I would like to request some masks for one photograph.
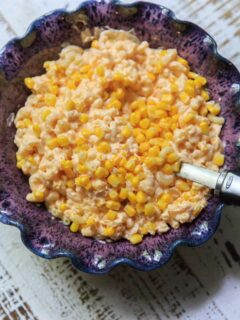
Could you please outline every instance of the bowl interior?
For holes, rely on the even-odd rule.
[[[137,246],[133,246],[124,240],[113,243],[106,243],[83,237],[79,234],[74,234],[58,220],[53,220],[44,207],[29,203],[24,199],[29,190],[28,180],[16,167],[15,154],[16,148],[13,142],[15,133],[15,126],[11,123],[15,113],[23,105],[29,93],[23,85],[23,77],[39,75],[44,71],[42,66],[44,61],[58,58],[62,43],[66,42],[86,47],[90,44],[83,44],[81,38],[81,32],[87,28],[92,32],[93,28],[109,26],[113,28],[129,30],[133,28],[140,39],[149,41],[151,47],[177,48],[180,55],[188,60],[193,70],[207,77],[211,94],[214,100],[219,101],[223,108],[222,114],[227,120],[221,135],[225,145],[226,167],[232,169],[238,167],[239,154],[235,144],[239,137],[240,127],[239,106],[240,95],[239,91],[240,81],[239,73],[231,63],[219,56],[216,52],[215,42],[203,30],[192,24],[176,20],[171,12],[165,8],[153,4],[139,3],[128,6],[124,6],[117,3],[89,2],[83,4],[76,12],[68,13],[60,10],[41,18],[32,24],[26,35],[7,44],[0,54],[0,190],[0,220],[18,226],[22,231],[22,238],[26,245],[37,254],[49,258],[64,255],[71,257],[74,264],[82,270],[95,273],[105,272],[115,265],[121,262],[128,263],[139,269],[148,270],[158,267],[166,262],[170,257],[175,246],[180,242],[184,242],[190,245],[198,245],[207,240],[216,230],[222,206],[215,197],[211,198],[207,207],[193,223],[184,225],[163,235],[153,236],[146,236],[143,242]]]

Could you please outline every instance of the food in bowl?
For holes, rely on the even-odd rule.
[[[150,48],[147,41],[140,42],[132,32],[110,29],[101,31],[99,38],[93,41],[89,49],[83,49],[77,46],[67,45],[61,52],[58,60],[44,62],[46,73],[40,76],[25,79],[25,84],[32,92],[25,104],[17,113],[15,123],[17,129],[15,141],[18,148],[17,157],[17,167],[30,176],[29,183],[32,192],[27,195],[27,200],[33,202],[44,202],[51,213],[70,225],[71,232],[81,232],[84,236],[97,238],[114,240],[125,238],[134,244],[141,242],[144,235],[167,232],[170,227],[175,228],[196,218],[206,205],[210,190],[200,185],[178,178],[176,174],[179,170],[181,162],[192,163],[217,170],[224,164],[223,146],[219,137],[224,118],[218,116],[221,111],[220,105],[211,99],[206,88],[207,79],[191,71],[187,61],[179,56],[176,49]]]

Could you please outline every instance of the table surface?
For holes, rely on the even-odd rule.
[[[170,262],[160,270],[147,273],[139,272],[125,266],[118,267],[107,275],[101,276],[94,276],[82,273],[74,269],[69,261],[63,258],[49,261],[39,258],[28,251],[21,242],[18,229],[4,225],[0,225],[0,320],[14,319],[25,320],[31,319],[50,320],[68,319],[101,320],[120,319],[163,320],[167,319],[220,320],[227,319],[231,320],[240,319],[239,297],[240,293],[240,234],[239,229],[240,221],[239,208],[227,207],[224,211],[220,226],[214,237],[206,244],[198,248],[179,247]],[[173,9],[179,18],[197,23],[210,33],[218,43],[220,53],[240,67],[240,0],[162,0],[161,4]],[[79,4],[79,0],[6,0],[0,0],[0,46],[14,36],[23,34],[31,21],[40,15],[57,8],[62,7],[73,9]]]

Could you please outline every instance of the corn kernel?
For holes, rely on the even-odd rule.
[[[69,140],[67,136],[63,135],[59,135],[57,138],[57,142],[59,146],[64,147],[68,145],[69,145]]]
[[[33,89],[34,84],[34,80],[32,78],[28,77],[24,79],[24,82],[27,88],[29,89]]]
[[[117,81],[121,81],[125,80],[125,76],[120,72],[116,72],[113,76],[113,80]]]
[[[118,195],[117,191],[113,190],[110,190],[109,192],[109,196],[111,200],[118,200]]]
[[[217,104],[208,104],[207,106],[208,110],[211,114],[215,116],[219,115],[219,114],[221,111],[221,107]]]
[[[68,205],[65,203],[61,203],[59,206],[59,210],[62,212],[66,211],[68,209]]]
[[[123,127],[123,128],[121,132],[123,137],[128,138],[132,135],[132,131],[130,127],[127,126]]]
[[[161,169],[164,174],[169,175],[173,173],[173,167],[171,165],[167,164],[166,164],[161,168],[163,169]]]
[[[25,160],[23,159],[19,161],[18,161],[16,166],[18,169],[22,169],[23,165],[25,164]]]
[[[125,188],[121,188],[119,195],[119,198],[122,200],[126,200],[128,197],[128,190]]]
[[[47,145],[49,149],[53,149],[57,147],[58,147],[58,143],[57,138],[50,138],[52,139],[48,139],[46,142]]]
[[[65,108],[66,106],[66,110],[70,111],[74,109],[75,109],[75,104],[72,100],[68,100],[66,103]]]
[[[144,134],[141,133],[137,135],[135,140],[137,140],[135,141],[139,144],[145,141],[146,141]]]
[[[99,77],[103,77],[105,73],[105,71],[104,66],[100,65],[101,66],[97,66],[96,71],[96,72]]]
[[[87,173],[88,169],[84,164],[78,164],[77,169],[78,172],[82,174],[85,173]]]
[[[178,173],[180,171],[181,167],[181,163],[179,162],[175,162],[172,166],[173,172]]]
[[[70,227],[71,232],[75,232],[74,233],[78,232],[79,228],[79,223],[75,222],[72,222],[71,226]]]
[[[113,169],[114,165],[114,163],[110,160],[106,160],[104,163],[104,167],[110,171]]]
[[[205,134],[209,133],[209,129],[210,130],[208,122],[204,121],[202,121],[199,125],[201,130],[203,134]]]
[[[225,119],[222,117],[217,117],[212,115],[208,115],[208,118],[211,122],[219,125],[223,125],[225,123]]]
[[[168,163],[171,164],[175,163],[179,158],[177,154],[174,152],[170,153],[166,156],[168,157],[166,158]]]
[[[143,239],[142,235],[135,233],[137,234],[133,234],[130,238],[131,239],[129,239],[132,244],[134,244],[134,245],[139,243],[142,242],[142,237]]]
[[[134,177],[131,179],[131,183],[134,188],[137,188],[139,184],[139,178],[138,177]]]
[[[136,203],[137,199],[136,201],[136,194],[134,192],[130,191],[128,193],[128,200],[132,203]]]
[[[195,119],[196,117],[196,113],[192,112],[188,112],[184,117],[184,119],[183,119],[186,124],[192,123]]]
[[[172,104],[174,99],[172,95],[173,94],[168,93],[164,93],[161,98],[162,103],[163,102],[166,102],[168,104]]]
[[[115,231],[115,229],[114,228],[109,226],[110,227],[105,227],[103,230],[102,234],[107,237],[110,237],[114,235]]]
[[[147,195],[142,191],[138,191],[136,195],[136,199],[137,203],[141,203],[142,204],[146,202],[147,200]]]
[[[133,101],[130,106],[131,109],[134,110],[139,109],[143,107],[145,107],[145,103],[144,99],[138,99],[134,101]]]
[[[109,184],[113,187],[115,187],[115,188],[119,186],[120,182],[120,181],[119,177],[114,174],[111,174],[108,178],[107,180]]]
[[[163,194],[160,198],[157,203],[160,210],[164,211],[172,200],[172,198],[170,194],[168,193],[164,193],[166,194]]]
[[[201,106],[199,110],[199,114],[202,116],[207,116],[208,112],[208,109],[206,105],[202,105],[204,106]]]
[[[147,129],[147,131],[145,133],[147,139],[150,139],[156,137],[158,134],[158,130],[155,128],[154,127]]]
[[[44,200],[44,192],[42,191],[35,191],[33,192],[34,200],[37,202],[43,202]]]
[[[132,217],[136,215],[136,211],[134,207],[130,205],[126,205],[124,209],[124,210],[130,218],[131,217]]]
[[[188,94],[185,92],[181,92],[180,94],[180,98],[183,103],[186,104],[188,103],[190,98]]]
[[[139,113],[137,112],[133,112],[132,114],[131,112],[130,118],[129,120],[132,126],[137,126],[139,123],[141,118]]]
[[[95,127],[94,134],[95,135],[100,139],[102,139],[104,136],[104,132],[102,128],[98,127],[96,129]]]
[[[86,226],[89,227],[93,226],[96,222],[94,218],[95,217],[90,216],[87,220],[86,222]]]
[[[95,172],[95,176],[99,179],[101,179],[106,178],[109,174],[109,172],[106,168],[102,167],[98,167]]]
[[[84,113],[83,112],[80,116],[80,122],[83,123],[87,123],[89,119],[89,118],[88,114]]]
[[[42,120],[45,121],[46,121],[47,117],[51,114],[51,110],[47,109],[45,109],[42,113]]]
[[[134,173],[137,174],[141,173],[143,170],[142,166],[139,164],[134,168]]]
[[[188,183],[180,179],[179,178],[176,182],[176,186],[180,191],[185,192],[189,191],[190,189],[190,187]]]
[[[156,209],[153,203],[148,203],[146,204],[145,205],[144,210],[144,214],[147,216],[153,215],[156,211]]]
[[[72,79],[71,79],[67,81],[67,87],[69,90],[73,90],[76,89],[76,85],[74,80]]]
[[[208,101],[210,98],[209,93],[205,90],[204,89],[201,93],[201,96],[205,99],[203,100]]]
[[[109,143],[105,142],[101,142],[97,147],[97,151],[103,153],[109,153],[111,150],[111,145],[110,147]]]
[[[116,99],[112,101],[107,104],[106,107],[108,109],[115,108],[119,110],[122,108],[122,103],[118,100]]]
[[[148,72],[147,75],[147,76],[151,81],[155,81],[156,77],[152,72]]]
[[[73,166],[73,164],[71,160],[62,160],[61,163],[61,167],[64,169],[71,169]]]
[[[198,75],[194,80],[194,82],[197,88],[201,88],[202,86],[206,85],[207,81],[207,79],[203,77]]]
[[[183,57],[179,57],[178,56],[177,61],[183,65],[184,66],[188,67],[188,61],[182,58]]]
[[[175,83],[171,83],[170,88],[172,93],[177,93],[179,90],[179,88],[177,84]]]
[[[216,153],[213,158],[213,163],[219,167],[223,166],[225,161],[225,158],[223,154],[217,153]]]
[[[108,200],[106,203],[106,207],[109,209],[116,210],[116,211],[120,209],[121,205],[120,202],[112,200]]]
[[[38,124],[34,124],[33,126],[33,130],[36,136],[39,137],[41,132],[41,129],[39,125]]]
[[[91,47],[95,49],[99,49],[99,44],[98,40],[93,40],[91,44]]]
[[[149,142],[144,142],[140,144],[139,147],[139,151],[141,154],[145,152],[149,149],[150,145]]]
[[[49,90],[51,94],[56,95],[58,94],[59,90],[58,86],[56,85],[50,85]]]
[[[114,210],[110,210],[106,213],[105,217],[106,219],[114,221],[112,220],[115,220],[117,217],[117,212],[113,211]]]
[[[44,98],[45,103],[50,106],[55,106],[56,100],[56,95],[52,94],[46,94]]]
[[[75,185],[75,183],[73,179],[72,180],[68,180],[66,184],[68,188],[73,188]]]
[[[86,187],[90,181],[89,176],[87,175],[82,175],[80,176],[75,179],[75,183],[77,186]]]
[[[147,118],[143,119],[142,119],[139,124],[141,125],[139,126],[143,129],[148,129],[150,125],[150,120]]]

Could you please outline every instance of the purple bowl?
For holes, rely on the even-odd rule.
[[[222,132],[222,138],[225,144],[226,168],[235,170],[239,165],[239,151],[236,145],[240,129],[240,74],[232,64],[217,53],[217,47],[215,41],[203,30],[194,24],[176,19],[173,12],[162,6],[142,2],[126,5],[116,2],[99,2],[91,1],[83,3],[76,11],[69,13],[63,10],[58,10],[44,16],[32,23],[24,37],[12,40],[0,52],[0,182],[0,221],[6,224],[14,225],[20,229],[23,243],[34,253],[44,258],[50,259],[63,256],[70,258],[74,266],[83,271],[96,274],[103,274],[120,264],[127,264],[137,269],[147,271],[161,267],[168,261],[176,247],[181,244],[192,246],[201,245],[213,235],[219,223],[223,205],[215,196],[210,199],[208,205],[198,218],[191,223],[183,225],[177,230],[172,229],[164,235],[146,236],[141,244],[134,246],[125,240],[109,243],[88,238],[70,232],[68,227],[64,226],[62,222],[52,218],[51,214],[42,206],[37,206],[24,200],[29,191],[28,180],[16,167],[15,154],[16,148],[13,142],[15,133],[15,128],[11,121],[13,116],[24,103],[29,93],[23,85],[23,77],[40,75],[43,71],[43,61],[57,58],[62,43],[66,41],[73,44],[82,45],[80,34],[83,29],[107,25],[113,28],[128,30],[134,28],[136,33],[141,40],[147,40],[152,47],[177,48],[180,55],[188,60],[193,70],[203,75],[208,79],[210,92],[214,100],[219,101],[223,107],[222,114],[226,118],[226,123]]]

